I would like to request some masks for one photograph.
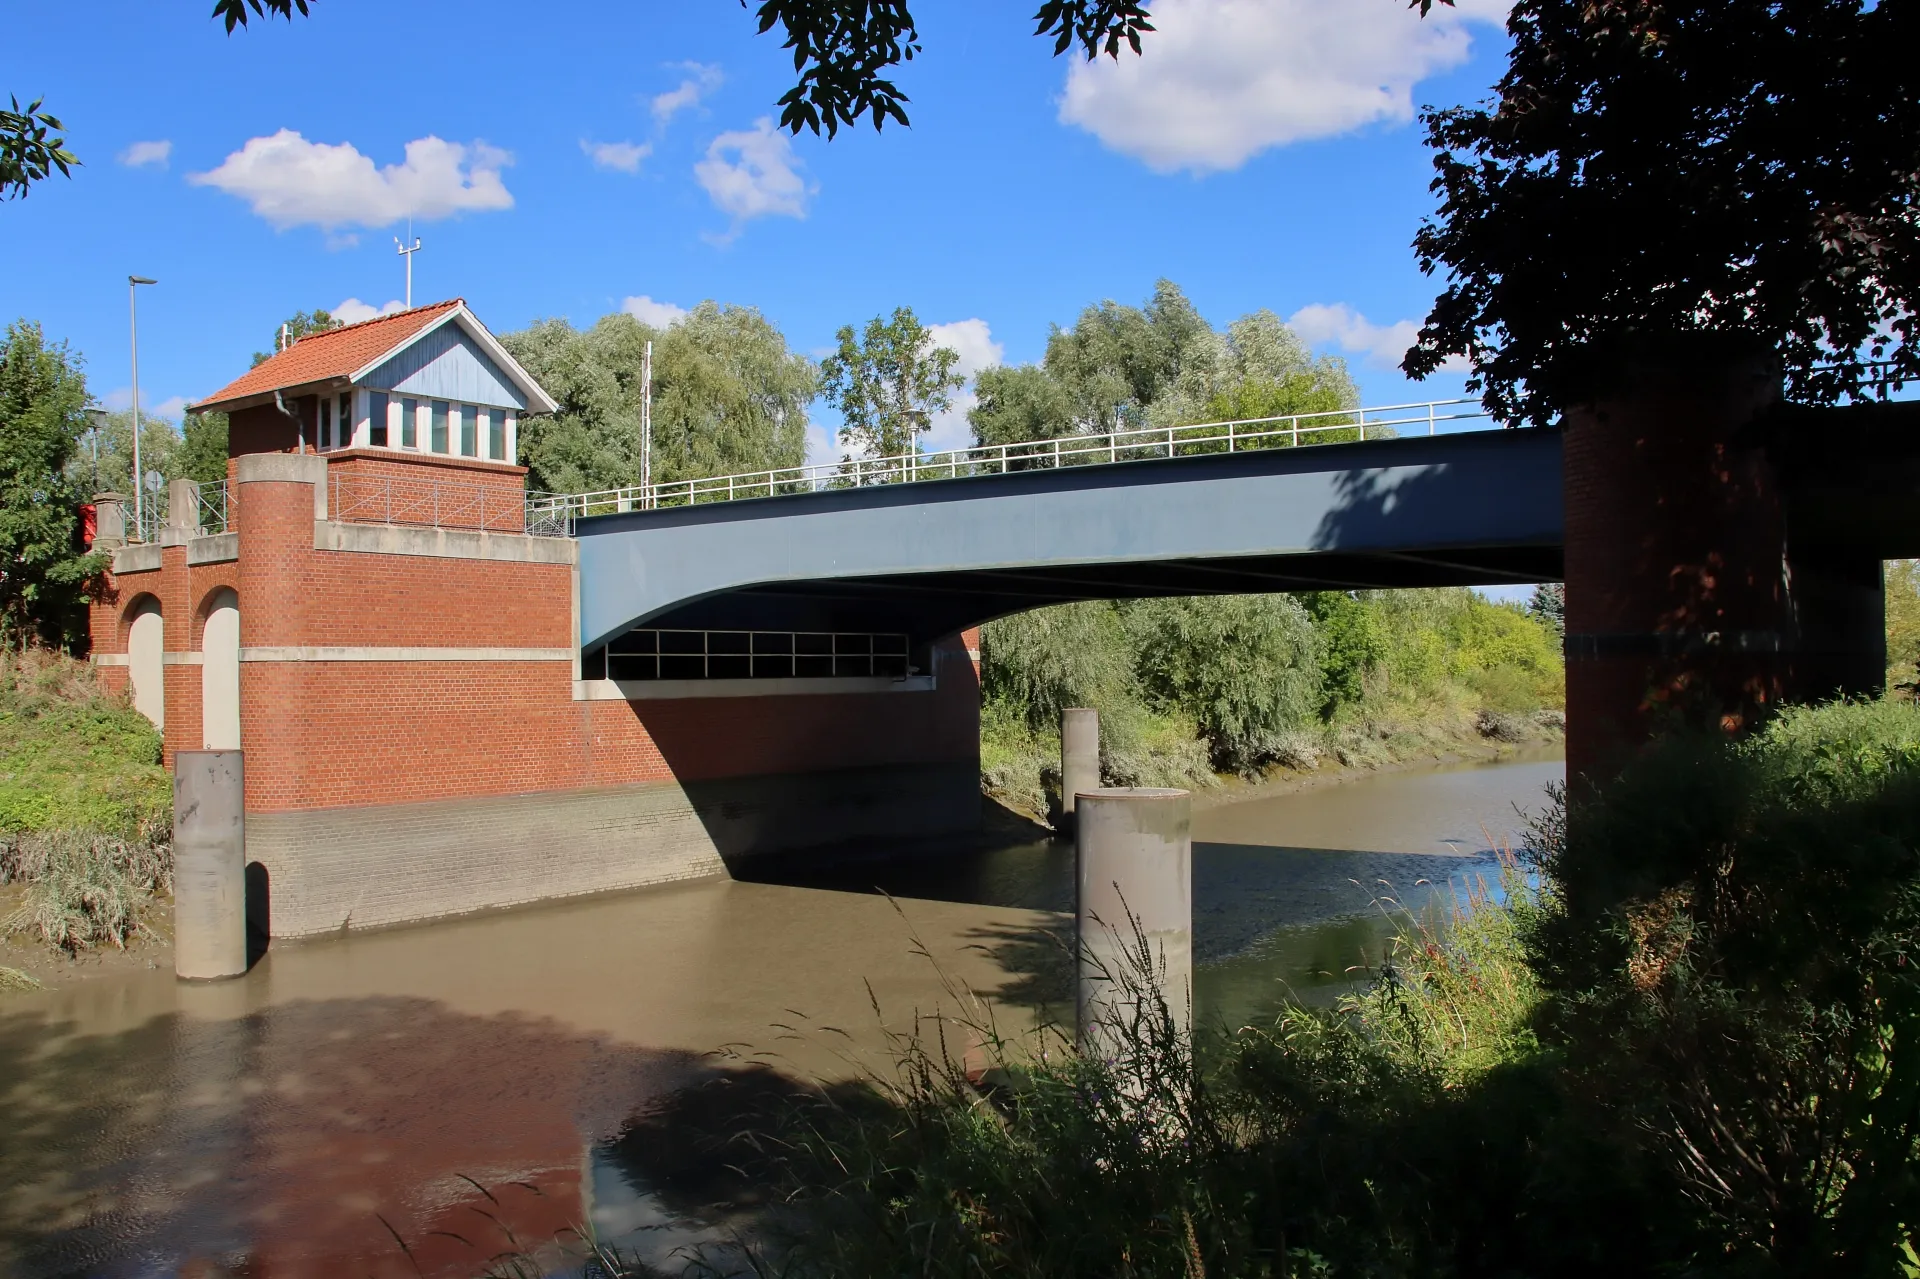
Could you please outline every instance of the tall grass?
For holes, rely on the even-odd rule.
[[[122,948],[131,940],[153,934],[143,915],[155,895],[172,892],[172,845],[146,837],[131,838],[95,832],[43,831],[0,836],[0,883],[23,882],[27,889],[21,906],[0,920],[0,934],[27,934],[70,954],[106,945]]]

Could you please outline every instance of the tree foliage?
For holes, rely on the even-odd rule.
[[[85,497],[67,470],[88,423],[84,410],[89,398],[79,359],[69,353],[64,343],[48,343],[39,325],[21,319],[8,326],[0,343],[0,642],[21,646],[32,640],[49,645],[77,645],[84,636],[84,584],[101,567],[101,557],[84,552],[79,543],[79,508]]]
[[[290,345],[309,335],[341,327],[344,323],[324,309],[316,309],[311,312],[297,311],[273,331],[272,352],[255,352],[250,365],[256,367],[284,348],[283,344]]]
[[[1780,353],[1794,397],[1824,403],[1861,390],[1882,358],[1904,377],[1920,373],[1912,326],[1920,292],[1920,67],[1910,53],[1920,42],[1920,7],[1860,0],[1519,0],[1508,18],[1513,47],[1493,105],[1432,111],[1425,116],[1442,208],[1414,239],[1422,269],[1449,279],[1402,367],[1421,378],[1455,354],[1471,359],[1489,411],[1507,421],[1545,423],[1598,372],[1584,354],[1664,341],[1675,332],[1735,334]]]
[[[919,436],[931,428],[933,416],[952,407],[951,392],[966,383],[954,370],[959,353],[938,345],[909,307],[898,307],[886,321],[876,315],[861,333],[846,325],[836,333],[837,350],[823,360],[819,371],[822,397],[843,415],[840,442],[860,455],[875,457],[901,456],[915,450]]]
[[[17,98],[10,98],[10,109],[0,111],[0,199],[24,198],[32,184],[43,180],[56,170],[64,176],[70,176],[70,166],[78,164],[77,157],[67,150],[64,137],[57,136],[65,127],[59,119],[41,109],[43,99],[36,99],[22,109]]]
[[[1346,410],[1358,406],[1358,391],[1341,359],[1315,356],[1272,310],[1253,312],[1216,331],[1173,281],[1161,279],[1142,307],[1107,300],[1083,310],[1071,329],[1053,329],[1041,364],[983,369],[974,379],[978,402],[968,413],[977,444],[999,444],[1137,428]]]
[[[755,309],[707,302],[662,331],[623,313],[606,316],[584,332],[557,318],[499,337],[503,344],[561,405],[556,415],[523,418],[520,433],[522,460],[530,467],[530,488],[580,493],[634,484],[639,480],[639,421],[644,344],[654,342],[653,475],[657,483],[799,465],[805,457],[806,408],[816,391],[812,361],[790,351],[782,334]]]

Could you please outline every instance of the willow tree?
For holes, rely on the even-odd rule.
[[[977,403],[968,413],[977,444],[999,444],[1136,428],[1350,410],[1359,405],[1358,391],[1342,359],[1316,356],[1274,312],[1264,309],[1244,316],[1217,331],[1173,282],[1162,278],[1144,304],[1136,307],[1107,300],[1084,309],[1071,328],[1054,328],[1041,363],[984,369],[975,378]]]
[[[800,465],[805,455],[806,409],[816,391],[812,362],[790,351],[782,333],[757,310],[707,301],[664,329],[652,327],[625,313],[606,316],[583,332],[562,319],[550,319],[500,337],[503,344],[561,406],[554,415],[523,418],[520,436],[522,461],[530,467],[529,487],[554,491],[590,491],[637,484],[640,474],[639,427],[645,343],[653,342],[653,478],[665,482]]]

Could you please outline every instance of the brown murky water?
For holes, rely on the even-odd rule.
[[[1017,1029],[1061,1006],[1066,974],[1058,944],[1071,890],[1071,848],[1046,842],[987,853],[884,863],[777,883],[706,881],[612,898],[274,950],[244,980],[187,988],[162,971],[107,976],[63,990],[0,998],[0,1273],[23,1276],[245,1273],[266,1276],[475,1274],[512,1239],[530,1244],[584,1223],[651,1254],[726,1231],[751,1210],[752,1189],[690,1138],[704,1113],[885,1063],[886,1035],[970,989],[995,1000],[1000,1024]],[[1349,985],[1349,968],[1375,960],[1386,926],[1372,903],[1387,892],[1414,904],[1491,865],[1483,852],[1518,827],[1513,805],[1538,806],[1557,759],[1397,774],[1206,810],[1196,815],[1196,1000],[1201,1016],[1234,1024],[1267,1014],[1288,991],[1312,999]]]

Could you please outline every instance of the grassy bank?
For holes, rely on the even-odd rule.
[[[160,734],[126,700],[99,687],[88,664],[55,654],[32,650],[0,654],[0,892],[8,904],[0,913],[0,933],[28,937],[72,955],[98,946],[121,946],[146,931],[145,917],[155,896],[171,892],[170,781],[160,762]]]
[[[1581,798],[1543,824],[1527,861],[1445,933],[1406,923],[1392,961],[1367,993],[1330,1012],[1296,1008],[1274,1024],[1193,1040],[1152,1015],[1136,1024],[1118,1061],[1086,1060],[1057,1040],[998,1041],[988,1022],[902,1042],[895,1074],[806,1104],[772,1165],[804,1222],[783,1262],[791,1274],[1317,1276],[1546,1275],[1915,1275],[1920,1194],[1920,708],[1892,701],[1787,712],[1746,745],[1672,741],[1643,759],[1601,799]],[[989,1041],[988,1068],[945,1051],[971,1037]]]
[[[1514,745],[1558,740],[1565,679],[1552,619],[1458,589],[1082,603],[1037,610],[987,624],[982,637],[982,772],[985,789],[1009,805],[1039,817],[1058,804],[1059,712],[1066,706],[1092,706],[1101,712],[1103,775],[1108,784],[1210,787],[1223,775],[1258,777],[1280,770],[1307,772],[1328,766],[1373,767],[1493,742]]]

